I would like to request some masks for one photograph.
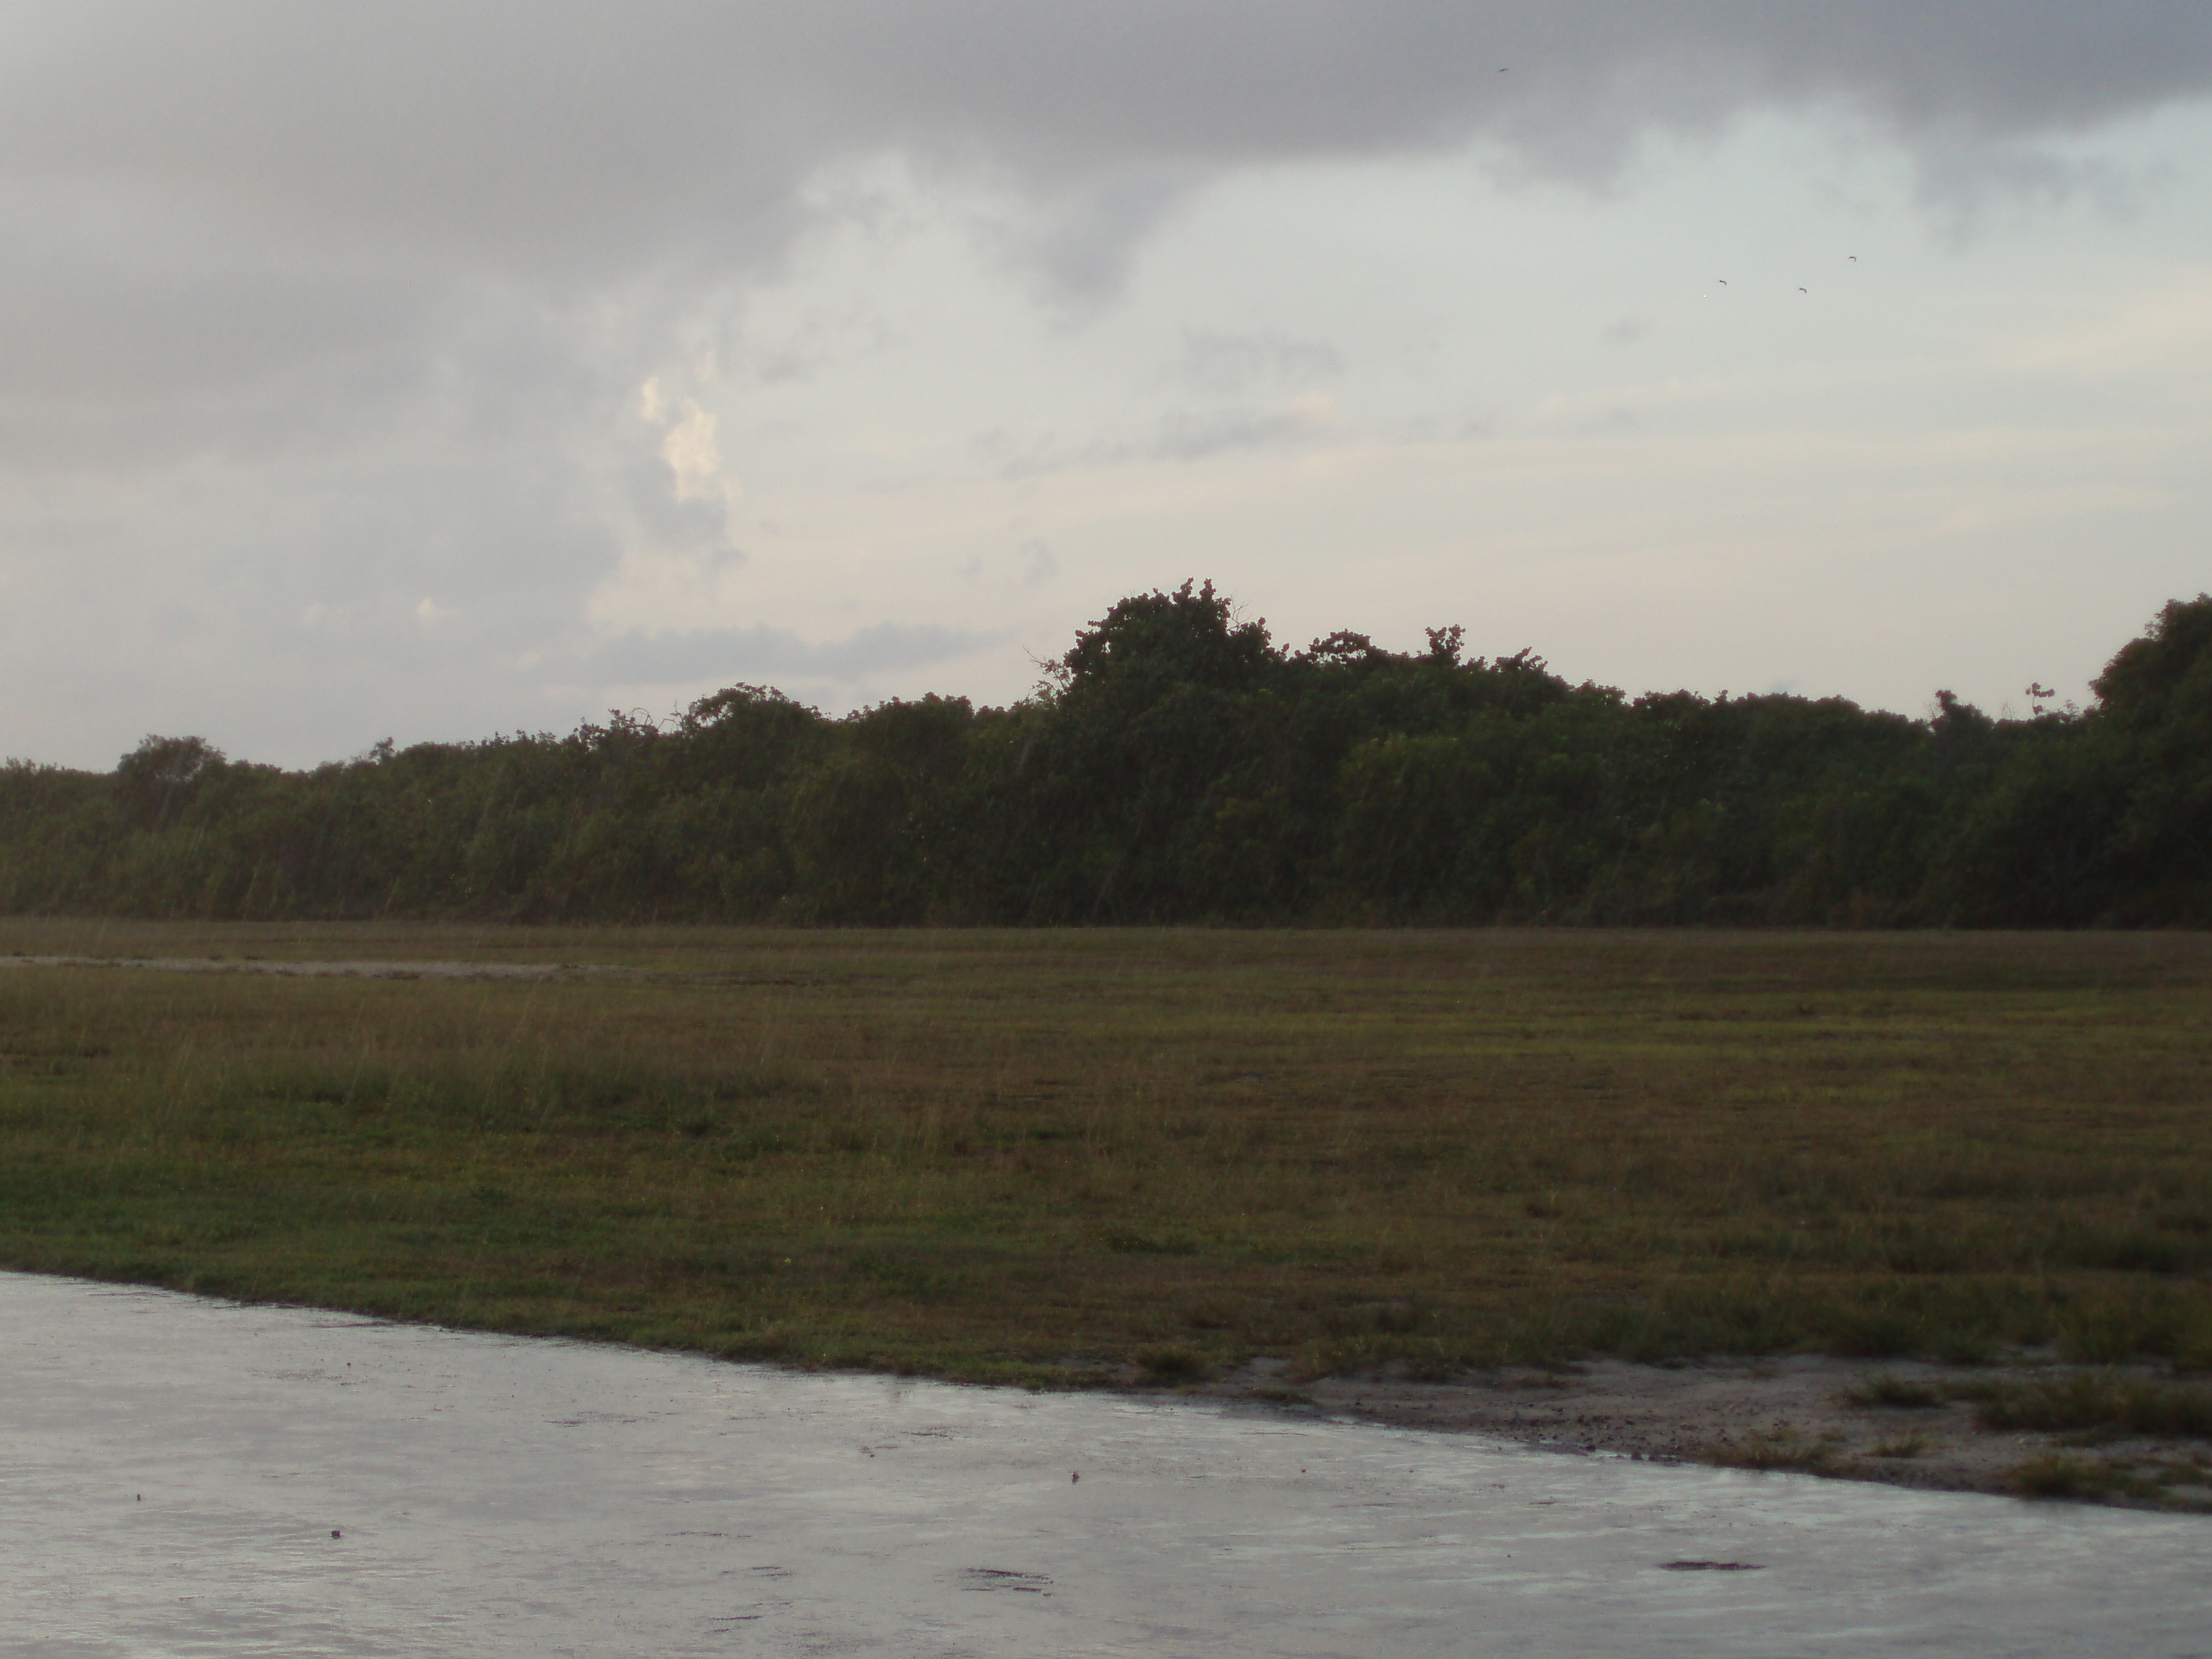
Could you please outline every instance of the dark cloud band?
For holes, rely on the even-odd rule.
[[[191,193],[206,210],[324,246],[406,238],[433,250],[600,272],[675,257],[723,258],[772,246],[793,222],[796,185],[826,161],[887,148],[975,162],[1048,184],[1414,148],[1488,137],[1547,172],[1601,172],[1648,126],[1712,125],[1746,107],[1834,100],[1860,108],[1903,135],[2016,138],[2102,122],[2212,88],[2212,8],[2154,0],[2085,7],[2069,0],[1860,0],[1850,5],[1741,4],[1741,0],[1516,0],[1439,7],[1433,0],[1139,0],[1108,6],[1016,0],[806,0],[806,3],[392,4],[356,9],[249,0],[182,7],[110,3],[28,8],[44,24],[12,44],[0,105],[0,176]]]

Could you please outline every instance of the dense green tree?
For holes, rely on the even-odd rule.
[[[2095,683],[2106,781],[2125,784],[2126,800],[2108,853],[2120,908],[2140,921],[2185,918],[2198,924],[2212,920],[2212,594],[2167,604],[2144,635],[2120,649]]]
[[[1126,598],[1080,632],[1030,697],[1002,710],[937,696],[887,702],[835,720],[767,687],[731,686],[665,726],[617,714],[573,731],[371,751],[301,774],[231,761],[200,738],[149,737],[105,775],[12,762],[0,769],[0,902],[14,911],[191,916],[1000,922],[1348,921],[2020,926],[2212,922],[2212,596],[2173,603],[2111,659],[2090,708],[1996,720],[1942,691],[1927,720],[1866,711],[1840,699],[1623,695],[1560,679],[1532,652],[1472,658],[1460,627],[1431,629],[1425,651],[1396,654],[1349,630],[1286,650],[1205,583]]]

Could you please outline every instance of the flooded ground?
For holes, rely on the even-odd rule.
[[[542,980],[605,971],[564,964],[430,959],[413,961],[363,959],[320,960],[243,956],[216,957],[117,957],[58,954],[40,955],[0,955],[0,968],[74,967],[127,969],[181,973],[240,973],[315,978],[471,980]]]
[[[0,1652],[56,1659],[130,1655],[1507,1655],[2205,1654],[2212,1650],[2207,1521],[1588,1456],[1372,1425],[1281,1419],[1208,1403],[976,1390],[869,1377],[817,1376],[572,1343],[510,1340],[13,1274],[0,1279]]]

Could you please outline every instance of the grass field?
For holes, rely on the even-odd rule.
[[[2212,939],[2192,935],[1297,933],[848,933],[184,927],[3,922],[0,952],[567,962],[623,970],[534,982],[303,979],[64,967],[0,969],[0,1264],[479,1326],[991,1380],[1177,1382],[1263,1353],[1311,1375],[1386,1364],[1425,1376],[1498,1360],[1819,1350],[1968,1359],[2047,1342],[2073,1358],[2212,1366]]]

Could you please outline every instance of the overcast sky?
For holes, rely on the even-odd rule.
[[[239,757],[309,765],[370,744],[568,727],[611,707],[660,714],[726,683],[771,683],[834,711],[930,690],[1006,702],[1118,596],[1208,576],[1292,645],[1346,627],[1401,650],[1452,622],[1484,655],[1534,647],[1567,676],[1641,690],[1835,694],[1918,715],[1939,685],[2001,710],[2033,678],[2072,696],[2164,601],[2212,582],[2212,8],[2200,0],[1824,0],[1824,3],[1540,0],[811,0],[793,3],[0,3],[0,754],[103,768],[148,732],[203,734]]]

